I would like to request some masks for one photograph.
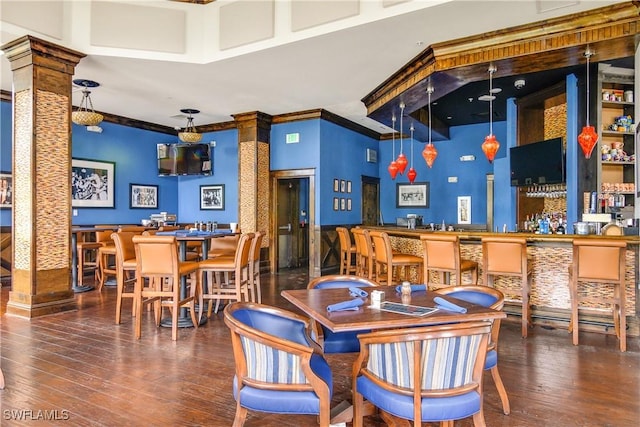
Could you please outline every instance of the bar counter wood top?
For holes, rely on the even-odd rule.
[[[576,238],[625,240],[628,246],[625,259],[626,307],[629,336],[640,336],[640,293],[638,279],[640,244],[640,235],[611,236],[567,234],[563,235],[553,234],[547,235],[528,233],[498,233],[474,230],[444,231],[434,231],[424,228],[410,229],[394,226],[364,226],[368,229],[385,231],[389,234],[394,250],[416,255],[423,256],[420,236],[433,233],[440,234],[452,234],[460,236],[460,257],[478,262],[479,266],[479,284],[482,284],[482,253],[481,238],[486,237],[504,236],[525,238],[528,242],[527,251],[533,267],[530,300],[534,324],[552,328],[567,329],[570,311],[569,268],[572,264],[573,254],[572,241]],[[612,333],[612,318],[610,312],[604,311],[607,306],[600,304],[591,304],[587,309],[580,312],[580,329],[606,333]],[[505,294],[505,311],[512,316],[521,316],[521,298],[518,285],[513,279],[499,278],[494,285]],[[610,286],[593,283],[588,285],[587,294],[604,299],[611,294]],[[467,274],[462,274],[462,284],[471,284],[471,277]],[[432,273],[431,282],[438,283],[439,279]]]

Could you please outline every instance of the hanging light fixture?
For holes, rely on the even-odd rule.
[[[578,141],[586,159],[589,159],[594,148],[598,140],[598,136],[594,127],[590,125],[589,118],[589,105],[590,99],[589,95],[590,91],[589,88],[590,84],[589,79],[589,64],[590,58],[594,53],[588,46],[584,54],[586,58],[586,124],[583,128],[581,133],[578,136]]]
[[[432,143],[432,133],[431,110],[431,95],[434,91],[433,87],[429,85],[427,89],[428,97],[428,124],[429,128],[428,135],[428,143],[422,152],[422,155],[425,161],[429,168],[431,168],[436,158],[438,153],[436,148]]]
[[[396,118],[395,113],[392,116],[392,160],[387,168],[392,180],[395,180],[398,172],[398,168],[397,163],[395,159],[395,126]]]
[[[492,85],[492,75],[496,72],[497,68],[491,64],[488,70],[490,86],[489,95],[485,96],[484,98],[489,100],[489,120],[490,128],[489,135],[485,137],[485,140],[482,145],[482,149],[489,162],[492,163],[500,146],[493,132],[492,126],[493,112],[492,104],[495,97]]]
[[[400,127],[399,131],[400,143],[400,153],[396,161],[398,169],[398,172],[402,175],[404,172],[408,163],[408,161],[403,153],[403,120],[405,104],[401,102],[400,107]]]
[[[73,84],[84,88],[82,91],[83,96],[79,108],[71,113],[71,118],[73,123],[84,126],[96,126],[103,121],[103,115],[99,114],[94,111],[90,95],[91,92],[86,88],[92,88],[100,86],[100,84],[94,81],[83,79],[73,80]]]
[[[181,109],[180,111],[185,114],[188,114],[187,125],[184,130],[178,133],[178,136],[181,141],[187,143],[195,143],[201,141],[203,134],[197,133],[196,129],[193,123],[193,114],[198,114],[200,111],[196,109]]]
[[[410,141],[411,159],[410,168],[407,174],[407,178],[412,185],[417,176],[417,172],[415,170],[413,166],[413,141],[414,127],[412,122],[410,129]]]

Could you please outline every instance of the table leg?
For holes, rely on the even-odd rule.
[[[86,292],[94,289],[94,287],[92,286],[79,285],[78,270],[78,264],[77,241],[77,233],[71,233],[71,239],[72,263],[71,270],[72,290],[76,293]]]

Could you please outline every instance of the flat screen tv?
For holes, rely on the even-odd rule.
[[[191,144],[175,143],[173,144],[157,144],[158,172],[159,176],[196,175],[212,175],[212,152],[210,143],[199,143]]]
[[[565,182],[565,154],[561,137],[542,141],[510,148],[510,162],[511,186],[523,186],[535,184],[546,184],[561,183]]]

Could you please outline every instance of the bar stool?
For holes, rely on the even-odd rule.
[[[369,230],[358,227],[355,227],[350,230],[354,237],[356,249],[355,253],[356,255],[356,270],[355,274],[360,277],[364,277],[370,280],[374,280],[374,259],[373,250],[369,233]]]
[[[371,241],[373,247],[376,281],[390,286],[394,284],[394,278],[393,269],[404,268],[404,275],[398,280],[409,280],[405,269],[412,267],[416,267],[418,272],[418,282],[422,282],[423,270],[423,257],[411,254],[396,252],[392,251],[390,239],[387,233],[382,231],[374,231],[370,231]]]
[[[569,267],[571,303],[571,318],[568,331],[573,333],[573,344],[578,345],[578,334],[579,318],[578,313],[581,301],[611,304],[615,331],[620,343],[620,351],[626,352],[625,274],[625,264],[626,242],[612,239],[573,239],[573,264]],[[613,297],[604,299],[601,294],[596,296],[580,295],[578,291],[579,282],[609,284],[613,286]]]
[[[348,229],[344,227],[336,227],[336,231],[338,235],[340,243],[340,267],[339,274],[343,275],[348,274],[355,274],[356,268],[355,264],[352,264],[352,258],[356,251],[356,247],[352,242]]]
[[[423,247],[424,275],[428,287],[430,283],[430,271],[440,272],[440,283],[446,286],[451,285],[450,278],[452,272],[455,276],[455,281],[454,285],[460,286],[462,273],[467,272],[471,272],[472,276],[472,284],[478,284],[478,263],[474,261],[460,258],[460,250],[459,237],[456,235],[450,235],[434,234],[432,233],[419,236]]]
[[[494,279],[499,276],[516,277],[520,279],[520,290],[522,302],[522,337],[526,338],[528,334],[528,326],[532,325],[529,298],[530,289],[532,274],[532,266],[527,256],[527,243],[525,238],[513,237],[487,237],[481,239],[482,245],[483,269],[483,283],[488,286],[494,287]]]
[[[98,266],[95,272],[95,277],[98,284],[97,289],[99,293],[105,284],[107,276],[111,276],[116,277],[116,270],[115,261],[116,251],[114,242],[111,237],[114,232],[110,229],[96,232],[96,242],[100,243],[102,246],[97,249],[97,258]]]

